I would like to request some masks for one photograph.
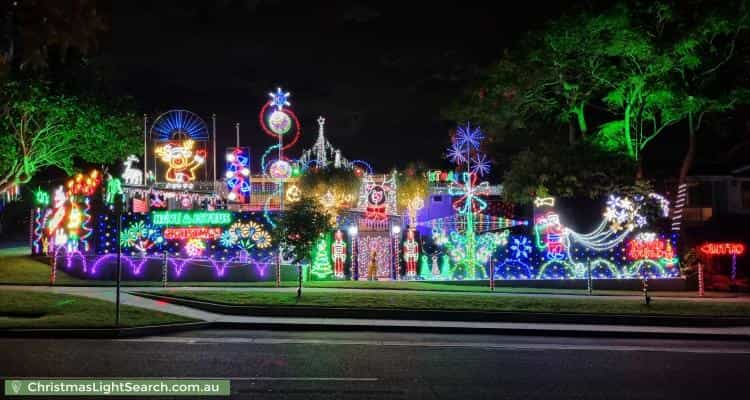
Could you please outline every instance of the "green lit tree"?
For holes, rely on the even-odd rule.
[[[284,250],[291,257],[294,264],[298,266],[300,273],[300,287],[297,294],[301,294],[301,264],[305,261],[312,262],[311,256],[315,246],[322,236],[330,232],[333,228],[330,215],[322,210],[318,201],[308,196],[303,196],[300,200],[288,206],[272,231],[274,242],[279,244],[279,248]]]
[[[564,174],[561,181],[558,168],[548,173],[530,167],[530,159],[552,159],[545,164],[558,165],[565,151],[577,151],[581,140],[595,145],[614,156],[624,155],[633,162],[628,171],[637,171],[634,178],[643,176],[642,162],[644,151],[666,132],[677,132],[684,126],[687,132],[688,150],[681,165],[679,177],[683,181],[695,155],[696,137],[707,115],[721,116],[738,104],[747,102],[748,0],[733,0],[720,4],[703,1],[672,3],[621,2],[601,9],[579,10],[554,20],[539,31],[529,33],[519,46],[504,53],[499,62],[488,70],[480,81],[472,86],[461,100],[446,112],[446,116],[457,121],[468,119],[482,123],[487,132],[504,151],[521,151],[527,153],[511,159],[508,175],[525,188],[536,185],[524,177],[534,177],[551,182],[569,181],[582,186],[597,186],[598,175],[588,174],[596,180],[589,183],[582,174]],[[585,156],[590,163],[584,166],[590,171],[608,170],[607,159]],[[542,183],[554,195],[567,195],[555,191],[552,186]],[[578,190],[564,190],[569,195]],[[505,158],[495,154],[496,161]]]
[[[598,141],[610,149],[624,148],[629,156],[640,164],[643,152],[654,139],[669,128],[688,120],[688,150],[683,160],[679,178],[683,182],[695,155],[695,136],[706,113],[727,111],[739,102],[747,101],[740,77],[748,75],[739,71],[719,77],[723,69],[727,69],[736,53],[740,33],[748,29],[748,7],[746,1],[733,1],[718,7],[711,7],[709,12],[696,12],[692,9],[659,2],[646,7],[630,8],[621,5],[597,19],[608,35],[609,44],[600,51],[613,62],[598,70],[592,70],[592,75],[608,89],[602,101],[619,117],[602,125]]]
[[[1,83],[0,102],[0,187],[0,194],[11,185],[26,183],[41,170],[48,167],[57,167],[72,175],[74,171],[74,163],[76,159],[95,164],[109,164],[130,153],[139,152],[142,145],[138,122],[134,114],[111,108],[102,102],[56,93],[46,84],[34,81],[22,82],[6,81]]]

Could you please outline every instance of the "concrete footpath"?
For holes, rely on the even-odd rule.
[[[219,314],[129,294],[127,291],[162,291],[144,287],[138,288],[129,287],[121,292],[121,300],[123,304],[179,315],[210,323],[210,327],[254,329],[279,329],[302,330],[306,329],[353,330],[410,331],[447,331],[469,333],[493,333],[531,335],[590,336],[627,337],[676,338],[744,340],[750,340],[750,326],[728,327],[679,327],[585,324],[451,321],[349,318],[281,317],[277,316],[244,316]],[[4,286],[3,290],[19,290],[57,293],[81,296],[115,302],[115,289],[110,287],[55,287],[33,286]],[[294,288],[273,289],[294,292]],[[205,288],[194,288],[199,291]]]

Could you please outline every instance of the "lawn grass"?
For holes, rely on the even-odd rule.
[[[234,305],[267,306],[304,306],[327,307],[406,309],[431,310],[455,310],[507,312],[582,313],[605,314],[674,315],[715,316],[741,316],[750,317],[750,302],[703,302],[675,300],[654,300],[650,306],[645,306],[640,298],[626,299],[609,299],[605,297],[579,298],[540,297],[530,296],[497,296],[490,294],[442,293],[413,291],[395,292],[317,291],[304,293],[298,302],[295,292],[245,291],[190,291],[177,289],[166,293],[171,296]]]
[[[48,264],[33,258],[29,255],[29,249],[26,247],[17,247],[13,248],[0,249],[0,283],[5,284],[33,285],[44,284],[49,284],[51,271],[51,266]],[[91,281],[80,279],[69,275],[58,269],[56,276],[56,284],[67,285],[88,285]]]
[[[0,290],[0,328],[99,328],[114,327],[115,317],[115,305],[107,301],[65,294],[23,291],[17,290]],[[126,305],[121,305],[121,326],[130,327],[195,321],[188,318],[175,315]]]
[[[359,281],[342,280],[338,281],[306,281],[304,287],[323,288],[380,289],[415,291],[476,292],[489,292],[489,285],[488,281],[459,282],[442,281]],[[29,256],[29,247],[0,248],[0,285],[49,285],[50,265],[42,260]],[[200,287],[259,288],[268,288],[275,287],[275,281],[245,282],[211,281],[207,282],[191,281],[169,281],[168,287],[177,287],[196,286]],[[81,279],[68,274],[62,268],[57,269],[55,286],[115,286],[115,281]],[[497,286],[494,292],[505,293],[575,294],[587,294],[586,289],[544,288],[516,287]],[[594,290],[595,294],[602,296],[611,295],[626,295],[641,296],[640,290]],[[652,297],[697,297],[694,291],[674,292],[661,292],[651,291]],[[124,280],[122,286],[160,287],[164,284],[160,281]],[[737,293],[721,292],[706,292],[707,297],[736,297]],[[281,287],[296,287],[297,281],[281,281]]]

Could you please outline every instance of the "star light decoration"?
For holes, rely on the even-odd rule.
[[[292,105],[287,99],[291,96],[290,92],[284,92],[279,86],[276,92],[270,92],[268,93],[271,100],[271,105],[276,107],[277,111],[281,111],[286,105],[288,107]]]
[[[615,195],[610,195],[607,201],[607,206],[604,215],[605,220],[610,223],[610,229],[615,232],[623,230],[632,231],[637,228],[641,228],[647,225],[648,221],[646,217],[640,213],[643,202],[643,196],[637,197],[635,201],[627,197],[623,197]]]

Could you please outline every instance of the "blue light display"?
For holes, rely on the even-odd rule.
[[[187,138],[198,141],[203,141],[208,140],[208,129],[206,123],[197,115],[191,111],[178,109],[168,111],[157,117],[152,127],[151,132],[152,138],[161,141],[169,141],[175,139]]]

